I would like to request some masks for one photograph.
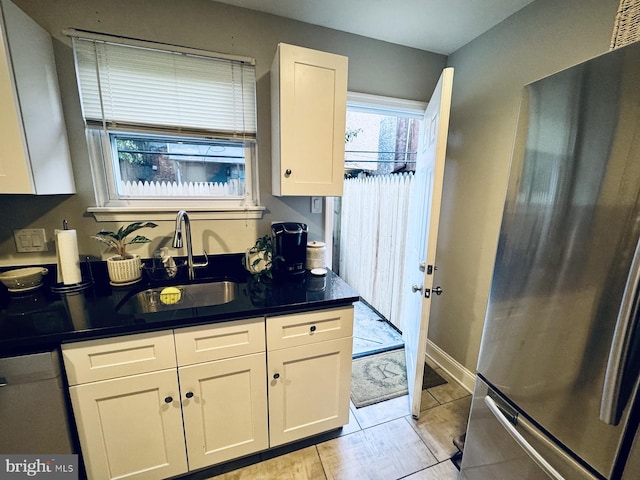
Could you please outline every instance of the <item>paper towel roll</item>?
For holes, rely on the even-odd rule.
[[[57,261],[57,282],[66,285],[78,284],[82,282],[76,230],[55,230]]]

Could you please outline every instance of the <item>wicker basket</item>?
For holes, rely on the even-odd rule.
[[[640,39],[640,0],[621,0],[614,25],[610,48],[613,49],[629,44]]]

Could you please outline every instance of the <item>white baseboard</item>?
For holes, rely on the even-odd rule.
[[[441,368],[464,388],[470,393],[472,393],[475,385],[475,374],[468,370],[453,358],[431,341],[428,339],[426,351],[426,362],[433,366]]]

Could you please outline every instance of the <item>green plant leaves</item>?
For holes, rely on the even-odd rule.
[[[136,235],[134,238],[127,241],[127,236],[142,228],[153,228],[157,227],[157,224],[150,222],[134,222],[128,225],[120,227],[117,232],[101,230],[95,235],[90,237],[108,245],[112,248],[117,251],[120,256],[125,257],[126,255],[126,245],[133,244],[149,243],[151,240],[144,236],[140,235]]]

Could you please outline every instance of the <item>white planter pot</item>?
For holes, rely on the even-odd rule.
[[[142,277],[141,262],[140,256],[135,254],[128,258],[124,258],[120,256],[115,256],[107,259],[107,267],[110,280],[112,285],[123,285],[137,282]]]
[[[245,267],[250,273],[255,274],[259,273],[265,270],[267,266],[271,259],[271,254],[263,251],[253,251],[253,249],[248,249],[245,253]]]

